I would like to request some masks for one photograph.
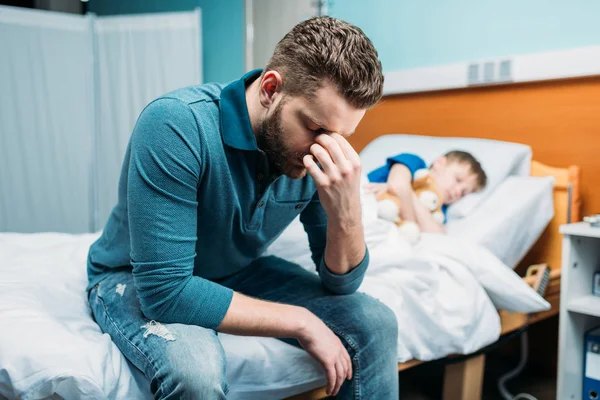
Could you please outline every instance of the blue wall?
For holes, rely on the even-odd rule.
[[[203,78],[205,82],[217,81],[226,82],[240,77],[245,71],[244,59],[245,51],[245,23],[244,0],[105,0],[90,0],[88,4],[88,10],[100,16],[108,15],[179,11],[190,11],[200,6],[202,13]]]
[[[600,1],[596,0],[445,0],[332,0],[329,9],[330,15],[358,25],[371,38],[379,52],[385,71],[440,65],[467,61],[580,47],[600,44]]]
[[[379,52],[385,71],[432,66],[484,59],[572,48],[600,44],[600,0],[501,0],[493,1],[471,0],[332,0],[329,6],[329,14],[356,24],[372,39]],[[245,52],[244,35],[244,0],[90,0],[88,9],[99,15],[107,15],[190,10],[198,7],[202,8],[203,52],[204,81],[228,81],[239,77],[245,72],[244,57]]]

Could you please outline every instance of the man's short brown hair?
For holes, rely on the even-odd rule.
[[[283,76],[283,90],[292,95],[300,95],[311,99],[316,91],[326,83],[331,84],[354,108],[363,109],[370,108],[378,102],[382,95],[383,79],[382,67],[377,52],[372,43],[360,28],[346,22],[330,17],[316,17],[304,21],[296,25],[277,45],[264,71],[275,70]]]
[[[470,168],[472,173],[476,176],[476,191],[482,190],[486,186],[487,182],[487,176],[480,163],[473,155],[464,151],[454,150],[445,154],[448,163],[464,163],[468,164]]]

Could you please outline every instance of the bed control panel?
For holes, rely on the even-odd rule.
[[[596,271],[594,274],[593,279],[592,294],[595,296],[599,296],[600,298],[600,271]]]
[[[590,224],[590,226],[595,227],[600,227],[600,214],[596,214],[594,215],[586,216],[584,217],[584,221]]]

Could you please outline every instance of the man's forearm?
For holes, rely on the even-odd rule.
[[[348,272],[361,263],[365,256],[366,247],[364,237],[364,232],[360,215],[358,211],[358,217],[348,219],[344,221],[340,221],[330,218],[327,227],[327,239],[324,257],[325,263],[328,269],[335,274],[342,275]]]
[[[277,338],[298,338],[310,319],[314,317],[309,311],[301,307],[255,299],[236,292],[234,292],[232,300],[228,310],[217,331],[230,334],[248,336],[274,337]]]

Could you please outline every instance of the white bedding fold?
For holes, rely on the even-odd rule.
[[[550,305],[526,284],[519,276],[489,251],[481,246],[455,237],[437,234],[422,234],[419,243],[412,247],[400,236],[393,223],[377,219],[367,212],[363,222],[371,257],[369,269],[359,290],[380,300],[394,311],[399,321],[398,360],[404,361],[414,358],[425,360],[440,358],[453,353],[467,354],[474,351],[498,339],[501,329],[497,308],[509,311],[532,312],[547,309]],[[314,272],[305,234],[297,221],[297,226],[292,226],[269,248],[268,252],[297,263]]]

